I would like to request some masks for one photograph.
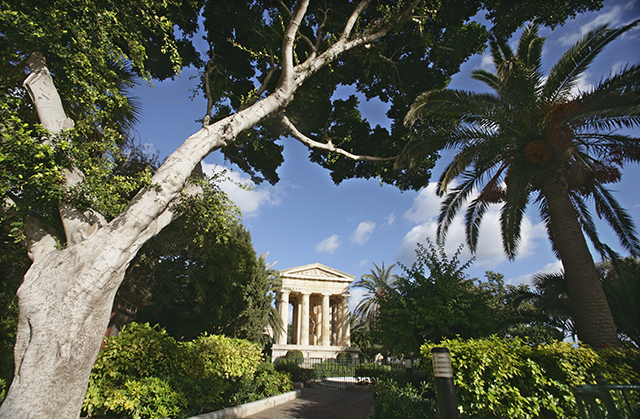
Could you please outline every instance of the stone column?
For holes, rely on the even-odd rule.
[[[337,321],[338,321],[337,303],[334,301],[331,305],[331,344],[334,345],[338,345],[337,335],[338,325]]]
[[[282,320],[283,328],[278,335],[277,343],[281,345],[287,345],[287,332],[288,322],[289,300],[289,291],[284,289],[280,290],[280,298],[279,313]]]
[[[342,344],[345,346],[351,346],[350,339],[350,322],[349,299],[349,294],[343,294],[342,307],[343,316],[342,320]]]
[[[301,343],[301,329],[302,325],[301,316],[302,307],[301,296],[302,295],[298,294],[295,307],[294,308],[294,317],[295,327],[293,328],[295,339],[295,344],[300,345]]]
[[[302,307],[301,312],[300,333],[301,339],[300,344],[304,346],[309,346],[309,319],[310,315],[309,310],[309,301],[310,293],[301,293],[301,305]]]
[[[343,339],[343,323],[344,315],[343,306],[344,296],[340,301],[336,302],[336,323],[335,321],[336,327],[336,345],[340,346],[344,346]]]
[[[329,300],[330,296],[327,294],[323,294],[322,297],[322,329],[321,337],[322,335],[321,346],[330,346],[330,309]]]

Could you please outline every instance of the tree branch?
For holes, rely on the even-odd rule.
[[[28,61],[31,72],[23,84],[30,95],[38,114],[41,123],[48,131],[55,135],[65,130],[73,128],[74,121],[66,116],[61,100],[46,64],[45,57],[39,52],[35,52],[30,57]],[[68,246],[72,246],[83,241],[94,233],[101,227],[106,225],[106,220],[102,215],[92,210],[83,212],[68,202],[60,202],[58,206],[66,237]],[[83,178],[82,172],[75,167],[69,170],[63,171],[67,188],[71,188],[81,182]],[[37,226],[35,230],[41,230]]]
[[[22,240],[22,244],[27,251],[28,257],[34,262],[42,256],[54,250],[59,242],[60,233],[48,223],[38,216],[30,215],[25,218],[25,224],[21,232],[26,237]],[[15,200],[6,196],[3,200],[3,205],[0,206],[0,215],[7,218],[7,211],[12,207],[17,207],[18,205]]]
[[[300,0],[296,6],[290,20],[283,37],[282,52],[282,71],[281,84],[289,84],[293,77],[293,72],[294,68],[293,61],[293,49],[300,24],[308,8],[309,0]]]
[[[345,42],[348,38],[358,18],[363,11],[367,8],[371,1],[372,0],[362,0],[356,7],[348,19],[346,23],[342,34],[340,40],[341,41]]]
[[[325,143],[318,142],[302,134],[286,116],[281,114],[280,116],[280,120],[288,130],[291,135],[297,140],[311,148],[319,149],[336,153],[355,161],[361,161],[382,162],[395,160],[400,156],[382,158],[382,157],[369,156],[363,155],[356,155],[334,146],[331,142]]]
[[[335,60],[337,56],[360,45],[371,43],[383,37],[387,34],[400,22],[410,19],[413,12],[421,0],[415,0],[401,13],[391,19],[377,31],[370,33],[366,31],[351,40],[348,39],[357,19],[370,3],[370,0],[362,0],[346,22],[343,33],[339,40],[324,52],[314,59],[309,59],[295,68],[298,78],[296,82],[300,84],[310,76],[329,63]]]

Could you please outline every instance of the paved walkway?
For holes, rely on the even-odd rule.
[[[258,414],[248,417],[250,419],[366,419],[373,404],[373,393],[369,391],[354,391],[320,388],[303,388],[301,397],[278,406],[265,410]]]

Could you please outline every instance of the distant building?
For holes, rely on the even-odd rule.
[[[109,324],[107,330],[105,333],[105,338],[113,336],[117,336],[125,325],[135,320],[138,309],[138,307],[143,305],[142,299],[131,293],[123,292],[117,292],[112,309]],[[104,347],[105,343],[104,339],[100,349],[101,351]]]
[[[276,307],[285,326],[289,324],[289,311],[292,304],[291,336],[288,336],[286,329],[276,332],[275,343],[272,347],[272,359],[276,361],[290,350],[300,350],[305,358],[318,361],[336,357],[339,352],[351,352],[353,357],[357,357],[358,349],[351,346],[350,335],[349,287],[355,277],[324,265],[316,263],[279,271],[283,283],[276,297]]]

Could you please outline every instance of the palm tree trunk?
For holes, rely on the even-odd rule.
[[[566,182],[560,179],[553,179],[540,189],[546,199],[550,220],[550,227],[555,246],[563,264],[573,316],[580,341],[596,348],[621,345],[609,306],[598,276],[594,261],[588,247],[572,203],[570,199]]]

